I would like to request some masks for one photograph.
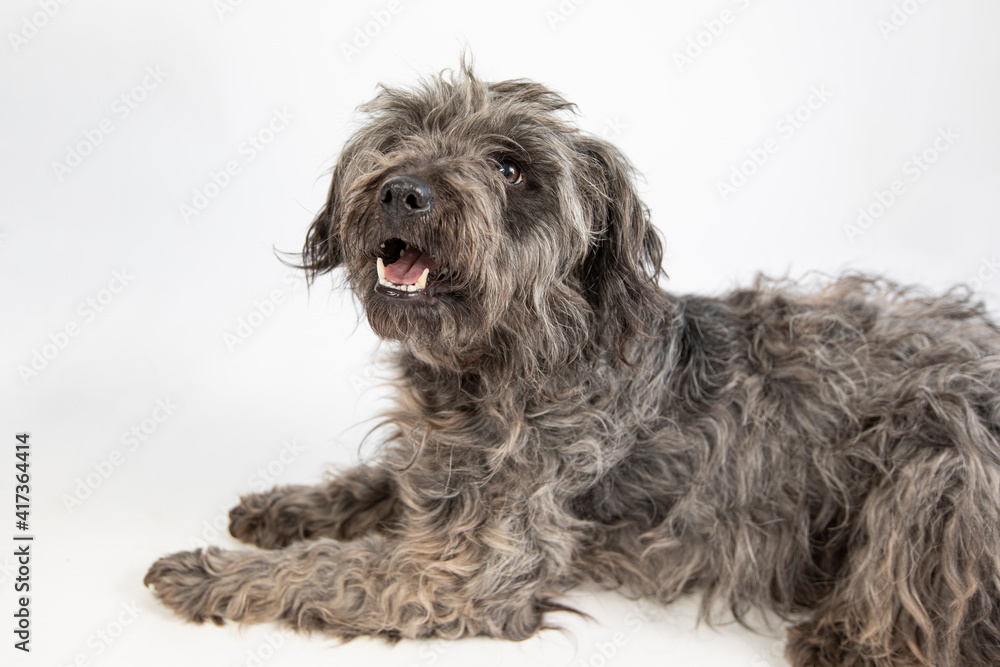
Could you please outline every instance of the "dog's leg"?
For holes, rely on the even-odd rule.
[[[415,531],[406,539],[372,534],[347,543],[323,539],[274,551],[225,551],[215,548],[177,553],[156,561],[144,579],[161,601],[185,619],[195,622],[280,622],[295,629],[321,632],[343,638],[376,634],[390,639],[482,635],[518,640],[526,638],[539,628],[543,611],[561,608],[550,597],[555,591],[540,574],[555,569],[538,552],[528,552],[522,537],[497,526],[469,526],[441,533]]]
[[[282,548],[294,542],[325,537],[341,540],[351,540],[372,531],[384,530],[392,524],[396,511],[395,489],[390,475],[383,469],[373,466],[360,466],[333,478],[321,485],[313,487],[300,485],[277,487],[267,492],[243,496],[230,513],[230,533],[239,540],[266,549]]]
[[[918,665],[934,667],[998,665],[1000,659],[1000,515],[995,498],[1000,480],[1000,471],[993,462],[984,462],[973,449],[993,442],[992,437],[971,413],[964,419],[936,419],[933,443],[914,438],[889,445],[898,460],[887,462],[884,480],[869,492],[858,512],[852,545],[842,578],[831,597],[816,612],[812,619],[790,630],[788,656],[795,667],[819,665]],[[950,430],[954,445],[942,445]]]

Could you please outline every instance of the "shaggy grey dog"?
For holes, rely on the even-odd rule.
[[[613,146],[574,128],[565,99],[529,80],[482,83],[465,67],[408,90],[385,88],[364,108],[370,119],[348,142],[334,170],[328,201],[307,235],[303,265],[313,276],[342,266],[376,333],[397,343],[398,408],[385,418],[385,444],[377,462],[347,471],[316,487],[290,486],[243,498],[231,515],[231,534],[264,550],[181,552],[155,562],[145,579],[162,602],[190,621],[277,622],[342,638],[374,634],[390,638],[490,636],[524,640],[541,628],[567,588],[586,582],[666,603],[689,591],[701,591],[706,619],[762,608],[793,621],[787,654],[793,665],[998,665],[1000,649],[1000,330],[963,294],[930,297],[875,279],[847,276],[808,294],[793,284],[765,281],[719,298],[671,295],[658,289],[662,248],[634,187],[631,166]]]

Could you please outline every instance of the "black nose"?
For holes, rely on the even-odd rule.
[[[387,179],[383,184],[380,190],[380,205],[389,218],[393,220],[401,220],[428,211],[433,203],[433,193],[429,186],[423,181],[413,176],[407,175],[399,175]]]

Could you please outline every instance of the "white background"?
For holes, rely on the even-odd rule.
[[[264,627],[195,627],[171,617],[140,584],[155,557],[202,543],[236,546],[224,533],[224,513],[240,494],[270,482],[315,483],[325,466],[358,460],[360,440],[378,409],[377,342],[349,299],[324,279],[307,294],[302,280],[276,261],[274,249],[296,251],[322,201],[336,152],[360,119],[352,112],[383,81],[401,84],[456,64],[463,49],[472,53],[483,78],[528,77],[546,83],[579,104],[581,127],[617,142],[645,176],[640,189],[667,241],[668,289],[715,293],[750,280],[757,271],[792,276],[857,268],[940,291],[966,281],[996,310],[998,299],[1000,148],[1000,5],[989,0],[852,0],[811,4],[772,0],[665,3],[596,0],[480,3],[406,0],[345,2],[149,2],[5,0],[0,15],[0,341],[0,664],[37,665],[529,665],[782,665],[780,641],[733,627],[695,629],[694,599],[659,612],[612,595],[578,591],[571,600],[596,619],[562,618],[568,633],[549,632],[520,644],[483,640],[387,644],[365,639],[341,646]],[[32,654],[12,650],[14,433],[32,433]],[[206,190],[215,196],[187,222],[180,209]],[[233,159],[241,170],[222,188],[205,187]],[[226,345],[243,319],[260,324],[243,343]],[[267,135],[275,109],[292,117],[282,131]],[[881,214],[851,232],[861,207]],[[775,149],[760,166],[746,160],[767,146]],[[270,140],[250,159],[246,139]],[[728,197],[719,192],[722,182],[741,183]],[[122,438],[132,428],[147,430],[142,440]],[[800,115],[793,133],[785,129],[789,113]],[[911,161],[926,151],[926,171]],[[158,400],[178,406],[155,413]]]

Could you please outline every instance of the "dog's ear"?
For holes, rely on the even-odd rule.
[[[634,169],[621,152],[610,143],[592,136],[581,134],[575,147],[585,164],[579,180],[580,191],[585,193],[592,222],[592,246],[580,268],[580,277],[585,293],[601,322],[599,329],[610,333],[610,342],[624,362],[631,363],[626,354],[626,345],[634,336],[644,334],[651,322],[663,315],[664,304],[657,283],[660,274],[663,251],[662,243],[655,229],[650,223],[648,210],[636,192]]]
[[[300,268],[305,270],[310,281],[335,268],[343,261],[339,233],[336,226],[337,206],[341,166],[339,164],[334,170],[331,184],[326,202],[310,226],[302,252]]]

